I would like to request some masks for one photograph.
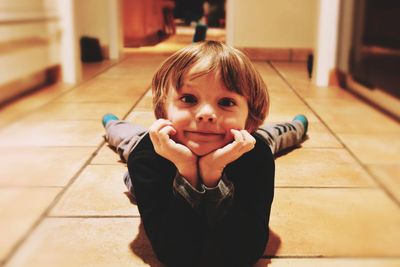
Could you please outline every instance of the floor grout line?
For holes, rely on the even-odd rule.
[[[46,218],[84,218],[84,219],[89,218],[97,219],[110,218],[140,218],[140,215],[50,215]]]
[[[386,194],[397,206],[400,206],[400,201],[396,199],[396,198],[376,176],[367,168],[357,156],[340,138],[328,125],[318,114],[297,91],[295,88],[284,76],[273,64],[271,61],[267,61],[268,64],[294,93],[312,112],[321,122],[343,147],[356,161],[361,167],[365,171],[371,176],[374,181]]]
[[[290,255],[284,256],[274,256],[264,255],[260,258],[265,259],[322,259],[326,260],[333,259],[342,259],[367,260],[377,260],[386,259],[390,260],[391,259],[396,260],[400,260],[400,256],[372,256],[368,257],[362,256],[330,256],[316,255],[312,255],[304,256],[298,255],[288,256]]]

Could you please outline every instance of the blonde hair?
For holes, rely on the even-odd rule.
[[[249,112],[246,122],[245,129],[251,132],[255,131],[263,122],[267,115],[269,107],[269,97],[266,85],[258,72],[254,67],[248,57],[238,50],[216,41],[207,41],[193,44],[178,51],[163,62],[155,74],[152,81],[153,105],[156,118],[167,118],[165,106],[168,93],[171,88],[178,90],[182,87],[184,78],[187,72],[198,63],[207,59],[208,63],[207,67],[198,74],[199,76],[205,74],[215,71],[219,72],[222,81],[227,89],[245,97],[247,101]]]

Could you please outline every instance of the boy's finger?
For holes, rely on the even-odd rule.
[[[234,137],[234,141],[237,142],[241,142],[243,141],[243,137],[241,132],[237,130],[233,129],[231,129],[231,133],[232,133]]]
[[[231,156],[239,151],[242,146],[241,142],[239,142],[233,141],[233,142],[228,144],[222,148],[218,149],[217,152],[217,156],[226,155]]]
[[[149,130],[149,135],[151,140],[154,145],[155,146],[159,146],[160,144],[160,143],[159,139],[158,134],[157,132],[153,130]]]
[[[246,130],[242,130],[241,132],[245,142],[251,144],[253,144],[253,146],[256,142],[255,138],[247,131]]]
[[[155,147],[160,145],[160,143],[158,139],[158,137],[155,133],[149,132],[149,135],[151,140]]]
[[[172,125],[172,123],[168,120],[163,119],[159,119],[157,120],[150,126],[149,131],[150,132],[158,132],[159,130],[167,125]]]
[[[243,136],[244,140],[244,146],[243,148],[245,152],[249,151],[254,148],[256,141],[254,137],[249,133],[245,130],[242,130],[241,132]]]
[[[170,139],[170,135],[172,135],[176,133],[176,130],[170,125],[168,125],[159,130],[158,134],[160,139],[160,141],[164,142],[168,142]]]
[[[150,126],[149,130],[149,134],[152,141],[154,145],[159,146],[160,146],[160,139],[159,130],[168,125],[172,125],[172,123],[168,120],[162,119],[158,119]]]

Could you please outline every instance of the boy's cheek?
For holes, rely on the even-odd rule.
[[[176,133],[175,134],[170,136],[171,139],[176,142],[182,144],[182,138],[183,132],[179,129],[177,129],[173,124],[173,126],[176,131]]]
[[[231,131],[232,130],[229,130],[226,135],[226,140],[228,140],[228,143],[232,142],[234,140],[234,136]]]

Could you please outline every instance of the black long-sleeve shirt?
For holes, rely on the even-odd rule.
[[[215,264],[222,266],[245,266],[253,264],[262,256],[268,239],[268,228],[270,212],[274,191],[274,173],[275,169],[273,156],[265,140],[257,134],[252,135],[257,139],[255,147],[235,161],[227,165],[224,171],[223,177],[217,187],[211,189],[203,186],[201,190],[194,189],[179,174],[173,163],[157,154],[154,149],[148,134],[143,137],[130,154],[128,161],[128,167],[137,203],[145,231],[149,238],[154,251],[159,259],[168,266],[195,266],[205,257],[215,257]]]

